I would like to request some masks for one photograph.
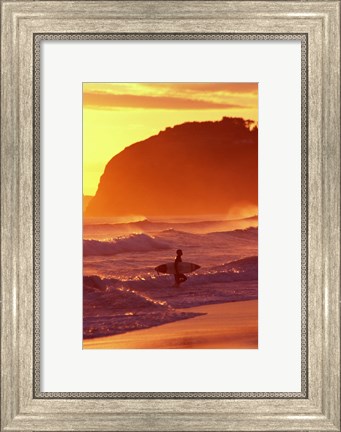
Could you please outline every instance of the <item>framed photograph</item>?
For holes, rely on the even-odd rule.
[[[258,83],[157,83],[83,83],[83,90],[83,307],[83,349],[240,349],[258,349],[258,220],[258,116]],[[147,139],[129,145],[134,139],[148,135]],[[97,159],[98,171],[93,168]]]
[[[340,2],[232,1],[6,1],[2,1],[1,41],[1,430],[120,431],[221,431],[340,430]]]

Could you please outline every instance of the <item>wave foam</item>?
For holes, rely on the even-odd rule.
[[[144,234],[134,234],[127,236],[117,237],[109,241],[89,240],[83,240],[83,256],[91,256],[98,255],[96,256],[114,255],[127,252],[145,252],[164,249],[168,249],[171,247],[166,242],[158,240],[151,236]]]

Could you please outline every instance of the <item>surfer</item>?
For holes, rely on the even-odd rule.
[[[182,258],[183,253],[181,249],[178,249],[176,252],[177,255],[176,256],[174,264],[175,268],[175,272],[174,276],[175,280],[175,286],[179,287],[181,283],[186,281],[187,279],[187,278],[184,274],[179,272],[178,268],[178,264],[183,261],[182,260],[181,256]]]

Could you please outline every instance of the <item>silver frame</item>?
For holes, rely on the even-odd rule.
[[[239,430],[340,430],[340,325],[339,316],[340,246],[339,241],[340,119],[339,86],[340,82],[339,1],[307,2],[267,1],[140,1],[9,1],[2,1],[1,90],[1,362],[1,430]],[[40,393],[39,253],[39,42],[45,39],[106,39],[300,39],[302,48],[302,221],[302,390],[298,393],[132,393]]]

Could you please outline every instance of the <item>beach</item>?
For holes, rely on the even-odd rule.
[[[247,300],[235,302],[229,302],[217,304],[205,305],[178,310],[181,311],[206,314],[146,329],[132,331],[116,335],[83,340],[83,349],[228,349],[258,349],[258,300]]]

